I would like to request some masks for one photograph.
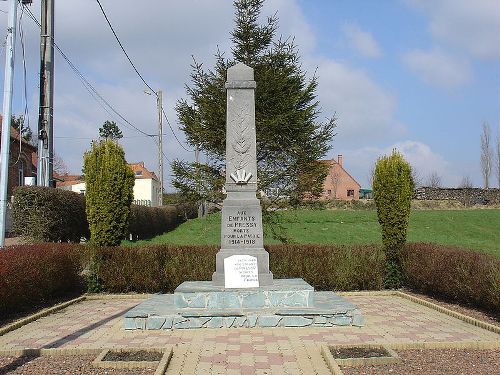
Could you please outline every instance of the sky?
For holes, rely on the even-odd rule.
[[[480,169],[480,135],[485,121],[491,127],[493,140],[500,130],[500,2],[493,0],[267,0],[263,8],[262,18],[276,13],[279,20],[278,36],[293,37],[300,53],[302,67],[309,77],[317,74],[319,83],[317,94],[321,109],[320,120],[336,115],[337,127],[331,150],[324,158],[335,158],[342,153],[346,170],[364,187],[370,187],[370,173],[377,158],[397,148],[415,169],[424,184],[431,174],[440,175],[443,186],[457,187],[464,177],[469,177],[475,186],[483,185]],[[167,159],[194,160],[194,153],[185,150],[173,136],[172,130],[185,148],[190,149],[179,127],[174,107],[177,100],[187,97],[185,87],[189,82],[193,57],[208,69],[213,67],[215,52],[219,49],[231,56],[230,33],[234,25],[234,9],[230,0],[100,0],[121,41],[136,67],[151,87],[163,92],[164,106],[171,128],[165,123],[163,148]],[[147,133],[157,133],[156,97],[145,94],[146,87],[131,67],[110,31],[96,1],[86,0],[55,0],[55,41],[92,86],[129,122]],[[81,173],[84,152],[89,149],[92,139],[98,138],[98,130],[106,120],[116,121],[124,133],[123,144],[128,162],[144,161],[147,168],[156,172],[158,167],[157,147],[152,138],[142,135],[106,111],[88,92],[60,54],[55,51],[54,148],[72,173]],[[26,69],[27,101],[31,128],[36,133],[38,112],[39,28],[24,14],[20,22],[23,27]],[[25,101],[22,47],[17,35],[13,114],[23,114]],[[6,35],[8,2],[0,1],[0,33]],[[166,190],[172,193],[170,164],[165,160]],[[40,0],[34,0],[29,9],[40,19]],[[3,72],[5,61],[5,46],[0,45],[0,63]],[[3,88],[3,73],[0,82]]]

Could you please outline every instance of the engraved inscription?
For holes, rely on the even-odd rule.
[[[234,255],[224,259],[225,279],[225,288],[242,288],[257,287],[259,286],[258,273],[258,265],[256,257],[248,255]]]
[[[223,236],[224,242],[228,245],[256,245],[258,240],[261,239],[261,234],[259,229],[258,231],[258,218],[254,215],[247,212],[247,210],[237,210],[235,214],[228,215],[225,223],[226,229]]]

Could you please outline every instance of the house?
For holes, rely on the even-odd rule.
[[[320,160],[321,163],[328,164],[328,173],[323,184],[323,193],[319,199],[322,200],[336,199],[341,200],[358,200],[361,186],[343,167],[343,156],[339,154],[337,160],[334,159],[330,160]]]
[[[162,206],[162,194],[159,180],[155,173],[150,171],[144,166],[144,162],[129,164],[135,176],[134,193],[134,204],[152,206]]]
[[[10,142],[9,165],[8,175],[7,196],[11,197],[15,187],[25,185],[25,178],[36,177],[37,153],[37,148],[22,138],[17,130],[12,127],[10,129]],[[1,132],[2,117],[0,114],[0,136]]]
[[[135,182],[133,190],[134,195],[133,202],[134,204],[154,207],[162,205],[162,195],[160,189],[160,183],[155,173],[150,171],[145,167],[144,162],[128,164],[134,173],[135,177]],[[86,186],[82,176],[65,174],[67,175],[55,175],[54,178],[56,181],[56,187],[65,190],[73,191],[81,194],[85,194]]]

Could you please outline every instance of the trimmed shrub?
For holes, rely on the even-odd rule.
[[[405,286],[420,292],[437,296],[463,303],[483,307],[500,313],[500,259],[490,255],[463,249],[432,244],[419,243],[405,245],[402,255],[402,265],[405,276]]]
[[[16,189],[14,193],[14,197],[12,217],[12,231],[16,234],[25,237],[34,242],[79,242],[82,237],[89,238],[89,232],[85,212],[85,197],[76,193],[47,187],[23,186]]]
[[[384,254],[381,248],[376,246],[339,246],[317,245],[273,245],[265,247],[270,252],[270,266],[275,278],[302,278],[318,290],[342,290],[346,291],[357,290],[379,290],[383,288]]]
[[[84,170],[86,186],[86,211],[91,235],[90,239],[93,244],[99,246],[114,246],[119,245],[127,231],[130,213],[130,208],[133,198],[134,174],[126,162],[122,147],[109,138],[98,142],[93,142],[91,150],[84,154]]]
[[[16,188],[14,195],[12,231],[17,235],[23,236],[33,242],[80,242],[81,238],[90,238],[90,233],[85,211],[85,196],[73,192],[45,187],[25,186]],[[197,205],[186,203],[159,207],[151,207],[131,205],[129,222],[127,230],[135,239],[147,239],[174,229],[180,224],[197,216]]]
[[[101,262],[98,276],[101,289],[108,292],[163,292],[172,293],[178,285],[187,280],[210,280],[215,269],[215,256],[219,249],[218,246],[171,246],[124,247],[95,249]],[[319,290],[356,290],[381,289],[383,284],[384,255],[382,249],[372,246],[343,247],[304,245],[272,245],[267,248],[270,253],[271,262],[270,267],[276,278],[286,278],[301,277]]]
[[[173,230],[180,224],[189,219],[196,217],[197,213],[195,205],[191,204],[179,204],[159,207],[149,207],[145,206],[131,205],[131,212],[128,230],[133,240],[153,238],[151,237]]]
[[[99,268],[99,280],[102,290],[109,292],[116,292],[120,293],[133,291],[154,293],[158,292],[173,293],[176,287],[184,281],[193,280],[210,280],[215,268],[215,256],[218,250],[217,246],[148,246],[146,247],[126,247],[104,248],[97,249],[99,254],[98,258],[102,262]]]
[[[386,269],[385,282],[387,287],[394,288],[400,287],[402,280],[401,267],[399,263],[399,253],[406,240],[412,198],[414,187],[410,165],[406,162],[401,154],[394,150],[391,156],[385,156],[379,159],[376,164],[373,179],[373,188],[374,198],[377,209],[378,220],[382,229],[382,240],[385,248],[386,256]]]
[[[38,244],[9,247],[0,252],[0,315],[5,316],[32,309],[35,306],[49,302],[59,297],[75,294],[83,291],[83,284],[81,274],[80,246],[67,244]]]

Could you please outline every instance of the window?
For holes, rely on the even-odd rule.
[[[350,197],[354,197],[354,190],[347,190],[347,196]]]
[[[18,186],[23,186],[24,184],[24,163],[21,159],[18,170],[18,178],[19,178],[18,182]]]
[[[138,170],[140,171],[136,171],[135,174],[137,176],[141,176],[142,175],[142,171]]]
[[[332,192],[329,188],[327,191],[327,195],[331,195]]]

